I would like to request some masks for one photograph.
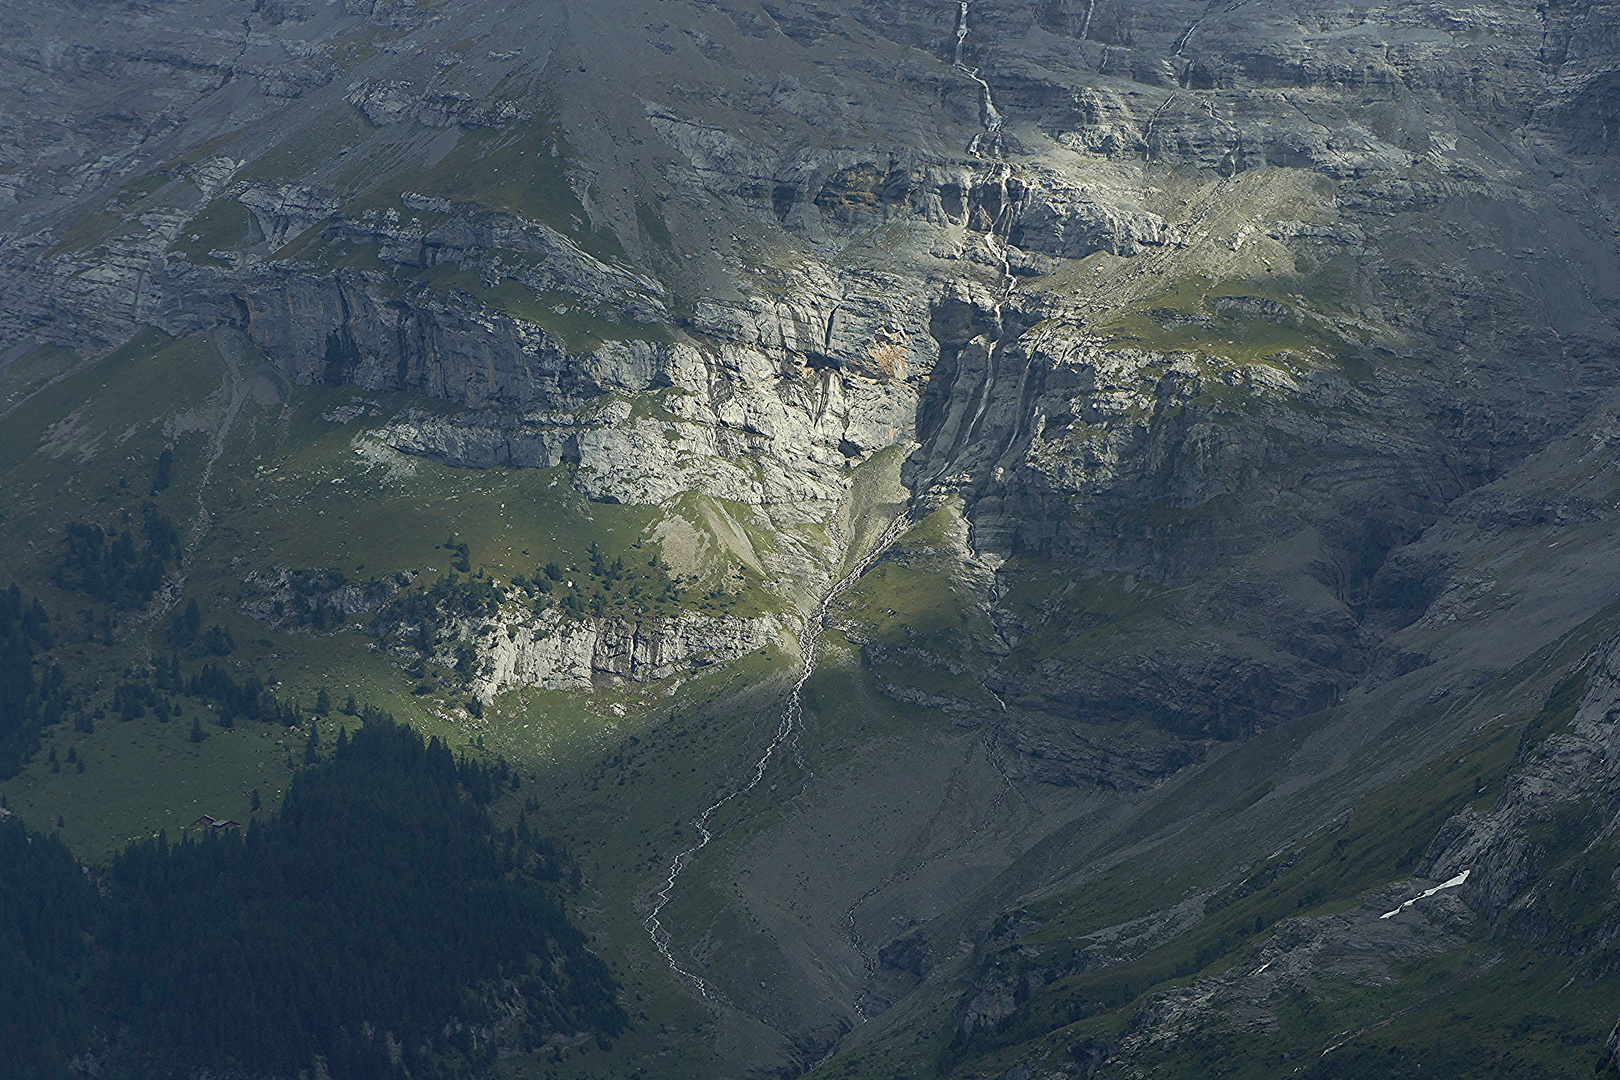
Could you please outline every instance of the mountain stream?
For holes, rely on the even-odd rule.
[[[761,781],[774,756],[803,726],[802,689],[816,668],[821,640],[833,602],[863,576],[911,523],[909,512],[902,512],[891,522],[871,549],[831,586],[804,621],[801,637],[801,663],[799,673],[783,708],[775,734],[754,765],[749,780],[706,807],[693,823],[699,839],[676,855],[671,863],[663,887],[659,890],[643,923],[657,950],[675,974],[696,988],[705,998],[718,1000],[719,992],[701,976],[681,966],[672,952],[672,937],[661,921],[661,913],[671,900],[679,878],[696,854],[714,838],[708,825],[715,813],[732,801],[752,791]]]

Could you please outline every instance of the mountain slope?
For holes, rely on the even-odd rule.
[[[1316,1069],[1397,1071],[1435,1050],[1433,1018],[1493,986],[1516,987],[1464,1029],[1529,1026],[1470,1068],[1536,1070],[1575,1060],[1615,1009],[1602,859],[1607,807],[1598,684],[1583,683],[1574,734],[1543,738],[1613,639],[1617,323],[1614,10],[1601,4],[1045,3],[365,2],[12,6],[0,51],[0,447],[5,565],[51,614],[64,688],[33,762],[0,789],[35,828],[57,816],[77,854],[96,859],[201,800],[275,799],[297,758],[244,745],[225,695],[172,691],[162,679],[255,678],[300,725],[354,693],[451,740],[517,762],[548,794],[525,811],[571,843],[598,894],[587,915],[648,1014],[615,1051],[580,1049],[557,1068],[827,1075],[1196,1072],[1217,1058],[1257,1074],[1313,1049]],[[703,808],[734,792],[660,913],[678,975],[640,926]],[[826,627],[801,719],[742,792],[777,728],[802,644]],[[821,618],[822,598],[903,512],[908,528]],[[1549,1028],[1533,1000],[1555,982],[1581,1001]],[[1371,1035],[1352,1053],[1322,1056],[1340,1016]],[[1383,911],[1466,870],[1471,876],[1385,921]],[[696,1058],[674,1049],[695,1023],[706,1031]],[[71,744],[89,772],[51,772]]]

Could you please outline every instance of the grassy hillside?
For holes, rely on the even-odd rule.
[[[744,513],[688,494],[661,508],[587,503],[559,470],[459,470],[399,454],[367,434],[403,408],[443,409],[441,402],[290,385],[240,341],[149,334],[49,385],[26,363],[0,371],[0,481],[12,495],[0,524],[0,556],[24,597],[48,613],[51,639],[37,666],[41,687],[59,665],[62,686],[38,693],[38,747],[0,787],[4,807],[93,866],[108,866],[128,844],[201,833],[197,817],[268,822],[303,769],[327,760],[367,706],[385,709],[460,753],[509,767],[517,781],[490,804],[496,829],[530,827],[564,842],[583,874],[571,909],[619,985],[630,1027],[614,1041],[564,1040],[502,1060],[501,1075],[686,1077],[779,1058],[802,1014],[773,988],[794,983],[815,951],[780,931],[830,934],[817,948],[861,955],[862,904],[816,913],[837,888],[765,881],[758,854],[840,798],[898,830],[921,789],[933,815],[883,867],[836,866],[839,888],[869,872],[873,891],[926,877],[938,854],[937,818],[991,844],[1007,780],[996,771],[994,725],[1004,713],[982,666],[998,638],[961,556],[964,524],[950,505],[920,520],[838,605],[827,638],[826,661],[805,687],[805,731],[773,765],[769,782],[729,804],[665,913],[676,953],[725,997],[705,1005],[668,972],[640,921],[699,811],[745,778],[775,728],[797,658],[782,644],[658,683],[603,686],[591,694],[519,688],[475,708],[456,673],[380,644],[371,621],[382,608],[454,586],[549,603],[596,596],[615,615],[783,611],[777,585],[746,569],[720,589],[695,570],[680,591],[659,542],[672,519],[713,532]],[[998,1076],[1031,1056],[1082,1067],[1134,1035],[1149,1011],[1238,973],[1289,928],[1351,912],[1410,875],[1441,822],[1464,806],[1487,807],[1516,755],[1564,725],[1582,682],[1566,673],[1615,622],[1607,616],[1461,702],[1439,701],[1358,751],[1349,771],[1374,776],[1465,712],[1481,721],[1464,743],[1380,786],[1336,824],[1232,873],[1233,850],[1197,838],[1218,836],[1278,790],[1270,771],[1326,720],[1311,717],[1228,749],[1194,780],[1172,788],[1088,857],[1112,869],[1025,897],[1015,883],[1062,876],[1011,858],[1004,911],[985,898],[980,951],[922,984],[814,1075],[865,1078]],[[1620,1001],[1615,979],[1532,938],[1504,939],[1471,924],[1443,952],[1390,963],[1388,976],[1266,1002],[1271,1019],[1256,1027],[1225,1017],[1143,1053],[1158,1076],[1394,1075],[1443,1063],[1456,1076],[1583,1074]],[[1062,610],[1064,632],[1038,625],[1016,647],[1033,659],[1148,623],[1176,598],[1105,575],[1074,580],[1029,557],[1005,574],[1009,610]],[[989,1022],[964,1026],[962,1015],[989,984],[1016,987],[1010,1007]],[[890,453],[856,479],[869,518],[892,497],[876,478],[898,464]],[[1572,886],[1613,868],[1607,847],[1554,866]],[[1107,964],[1093,962],[1101,936],[1137,923],[1145,930]],[[856,851],[868,822],[850,809],[826,841]],[[923,765],[961,758],[939,791]],[[365,598],[360,611],[333,605],[338,582]],[[1186,901],[1197,911],[1181,924],[1164,913]],[[868,537],[873,523],[856,512],[847,531]],[[540,575],[552,582],[539,597],[520,583]],[[1459,1042],[1461,1022],[1492,1037]],[[611,580],[602,569],[617,562],[635,571]]]
[[[1245,988],[1270,964],[1287,964],[1286,948],[1351,912],[1365,920],[1417,893],[1390,888],[1411,878],[1443,822],[1463,809],[1490,810],[1511,767],[1572,717],[1589,673],[1577,663],[1617,628],[1611,611],[1457,702],[1443,701],[1404,719],[1358,753],[1354,769],[1372,773],[1450,717],[1479,717],[1474,733],[1425,765],[1377,789],[1327,828],[1233,873],[1231,849],[1198,843],[1273,791],[1265,761],[1286,758],[1285,745],[1309,737],[1310,723],[1262,735],[1216,765],[1186,798],[1209,801],[1212,816],[1169,802],[1138,818],[1127,835],[1142,842],[1107,870],[1000,912],[964,970],[919,991],[919,1000],[878,1034],[814,1070],[815,1078],[999,1078],[1018,1062],[1039,1061],[1101,1077],[1137,1075],[1145,1067],[1154,1077],[1415,1077],[1588,1076],[1620,1005],[1620,983],[1603,948],[1593,952],[1586,937],[1615,918],[1613,904],[1588,883],[1612,871],[1613,846],[1581,821],[1581,805],[1544,827],[1545,871],[1556,934],[1504,923],[1494,928],[1472,913],[1447,916],[1441,948],[1336,956],[1359,937],[1328,938],[1315,960],[1327,973],[1256,992]],[[987,989],[1007,989],[1003,1014],[976,1025],[963,1020]],[[1191,918],[1167,918],[1178,904],[1190,905]],[[1162,827],[1192,821],[1184,836]],[[1100,1064],[1123,1047],[1125,1060]]]
[[[658,526],[679,516],[687,539],[732,527],[740,511],[688,494],[661,508],[587,503],[559,470],[458,470],[389,450],[366,433],[403,408],[443,409],[436,401],[289,384],[240,340],[171,339],[149,331],[125,348],[43,389],[15,364],[0,375],[20,380],[0,421],[0,483],[12,494],[0,523],[0,562],[49,615],[54,647],[41,657],[66,671],[65,714],[39,732],[38,748],[15,775],[0,779],[0,799],[27,827],[61,837],[79,860],[106,866],[131,844],[208,834],[198,817],[268,823],[302,771],[329,759],[342,731],[357,730],[361,708],[382,708],[461,753],[510,766],[522,785],[504,790],[490,809],[499,827],[527,825],[560,838],[577,856],[584,880],[575,910],[619,981],[632,1026],[609,1046],[571,1039],[502,1063],[513,1075],[684,1077],[714,1071],[715,1017],[668,976],[640,924],[641,906],[703,805],[749,770],[779,711],[793,657],[778,647],[662,683],[578,692],[511,690],[475,714],[454,674],[381,650],[371,624],[378,606],[351,615],[313,600],[336,581],[400,600],[450,580],[493,584],[521,597],[512,580],[562,574],[541,603],[600,586],[610,614],[758,614],[782,603],[746,565],[717,585],[691,564],[675,599],[635,598],[592,568],[659,564]],[[712,889],[724,858],[704,866],[674,912],[683,938],[714,919],[735,919],[729,897]],[[769,799],[743,800],[718,824],[725,835],[756,828]],[[148,522],[172,525],[173,543],[152,543]],[[117,554],[127,530],[132,560]]]

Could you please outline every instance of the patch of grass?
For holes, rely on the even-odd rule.
[[[1033,665],[1057,654],[1106,651],[1117,636],[1135,629],[1168,611],[1183,590],[1166,590],[1130,575],[1108,574],[1078,580],[1046,558],[1022,556],[1009,561],[1000,574],[1009,586],[1002,605],[1028,619],[1030,631],[1018,644],[1016,654]]]
[[[649,244],[656,250],[668,256],[676,255],[673,239],[663,218],[654,207],[644,202],[637,202],[636,207],[637,221]]]
[[[953,575],[957,541],[947,533],[954,510],[942,508],[910,528],[894,545],[840,600],[840,612],[858,627],[861,638],[869,643],[863,652],[874,676],[885,682],[968,703],[990,705],[990,698],[973,673],[982,665],[981,641],[994,633]]]
[[[876,673],[861,662],[860,651],[834,629],[825,633],[825,659],[805,685],[802,694],[808,725],[816,734],[812,745],[806,749],[806,759],[817,772],[838,768],[858,755],[862,746],[879,739],[913,737],[937,727],[942,721],[939,709],[896,701],[878,692]]]
[[[70,350],[51,345],[40,345],[0,367],[0,423],[5,415],[25,402],[28,398],[55,382],[81,364],[80,358]],[[15,455],[22,447],[0,448],[0,456]]]
[[[211,262],[217,265],[228,265],[210,254],[214,250],[245,251],[263,238],[251,214],[242,204],[231,198],[218,198],[212,201],[186,223],[179,238],[171,246],[171,250],[185,254],[190,260]]]
[[[161,190],[174,180],[174,176],[167,171],[159,170],[138,178],[127,183],[120,188],[115,197],[120,202],[140,201]]]
[[[163,723],[151,716],[123,723],[110,715],[90,734],[75,731],[67,723],[53,730],[45,741],[46,749],[19,775],[0,784],[11,808],[36,830],[52,830],[59,815],[65,824],[57,831],[80,859],[103,863],[130,842],[166,830],[172,839],[193,829],[193,822],[202,814],[247,824],[252,818],[251,793],[258,789],[265,812],[277,807],[292,773],[290,742],[296,745],[296,762],[303,761],[299,730],[239,720],[231,730],[216,726],[211,712],[184,698],[184,713]],[[200,719],[208,737],[198,744],[190,740],[193,719]],[[65,760],[70,748],[85,765],[84,773]],[[48,757],[54,747],[60,771],[53,772]]]
[[[1329,903],[1351,899],[1377,886],[1408,876],[1445,819],[1469,805],[1494,799],[1512,761],[1524,717],[1492,723],[1464,744],[1362,800],[1344,823],[1320,833],[1305,846],[1278,855],[1251,869],[1244,878],[1212,895],[1205,905],[1206,925],[1166,951],[1162,959],[1182,960],[1180,954],[1259,922],[1268,927],[1285,917],[1315,912]],[[1167,883],[1128,866],[1107,872],[1094,882],[1027,906],[1018,913],[1039,927],[1018,939],[1028,945],[1079,938],[1162,907]]]
[[[1347,347],[1344,335],[1290,297],[1241,292],[1236,283],[1195,279],[1182,282],[1116,316],[1099,328],[1108,336],[1110,347],[1198,353],[1228,364],[1260,363],[1285,358],[1294,364],[1334,364]]]
[[[375,242],[360,242],[328,233],[328,222],[320,222],[305,230],[271,255],[274,260],[310,263],[319,272],[325,274],[347,269],[354,269],[386,275],[395,280],[371,283],[387,294],[400,297],[410,286],[420,284],[416,269],[381,260]]]
[[[57,243],[47,252],[48,256],[88,250],[109,239],[129,225],[123,213],[107,210],[92,210],[83,214],[61,235]]]
[[[549,290],[536,293],[513,279],[504,280],[493,286],[486,284],[480,271],[460,268],[452,264],[442,264],[417,276],[412,283],[443,294],[457,292],[473,297],[490,309],[520,320],[538,325],[576,354],[591,353],[607,341],[624,340],[672,341],[668,328],[659,325],[623,322],[605,317],[582,298],[563,291]]]
[[[1536,716],[1524,729],[1517,752],[1518,759],[1522,760],[1530,755],[1548,736],[1567,731],[1577,711],[1590,677],[1590,669],[1584,666],[1572,672],[1556,687]]]
[[[197,342],[178,343],[157,329],[147,328],[96,364],[43,387],[0,420],[0,474],[6,474],[29,461],[27,487],[42,483],[86,490],[107,475],[127,470],[109,462],[115,445],[126,462],[136,457],[129,442],[151,418],[147,402],[165,399],[180,408],[206,397],[208,375],[197,369],[202,349]],[[24,476],[10,476],[11,514],[17,520],[26,505]],[[154,394],[173,394],[171,398],[157,399]],[[61,507],[54,505],[45,508],[53,514]],[[134,433],[117,442],[134,425]]]
[[[1220,1076],[1241,1080],[1261,1080],[1282,1074],[1313,1078],[1413,1078],[1436,1075],[1481,1080],[1511,1075],[1574,1079],[1590,1075],[1620,1001],[1620,979],[1592,980],[1575,972],[1569,959],[1515,947],[1501,949],[1475,943],[1419,965],[1389,985],[1328,990],[1319,999],[1297,998],[1280,1009],[1275,1031],[1194,1033],[1152,1058],[1153,1075],[1173,1080]]]
[[[259,156],[238,173],[239,180],[275,182],[307,178],[343,150],[351,150],[362,143],[372,131],[370,124],[358,110],[350,106],[322,111],[316,120],[279,141],[275,146]]]
[[[610,229],[594,227],[567,174],[571,152],[563,129],[555,122],[537,119],[516,123],[501,129],[464,129],[454,148],[443,159],[425,169],[397,174],[350,209],[384,209],[395,204],[398,191],[414,191],[475,205],[489,211],[504,212],[540,221],[558,230],[590,254],[605,261],[622,261],[626,255],[616,235]]]

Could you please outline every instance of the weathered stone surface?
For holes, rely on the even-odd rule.
[[[776,643],[783,632],[780,623],[766,616],[752,619],[708,616],[689,612],[673,617],[653,617],[632,621],[615,618],[567,619],[549,611],[533,618],[499,620],[483,625],[471,634],[479,649],[479,672],[473,683],[475,692],[487,701],[505,689],[529,686],[555,690],[589,690],[603,682],[645,683],[659,681],[731,660]]]
[[[480,0],[146,3],[139,10],[20,1],[0,12],[0,358],[52,343],[97,357],[149,325],[175,335],[238,330],[290,379],[435,399],[396,409],[356,450],[395,467],[402,452],[463,467],[557,467],[588,498],[658,506],[691,492],[743,508],[781,541],[766,563],[785,610],[806,605],[835,570],[824,532],[852,481],[849,466],[896,446],[917,507],[961,507],[950,576],[973,629],[905,657],[985,691],[944,694],[885,677],[879,694],[980,726],[991,775],[1063,807],[974,864],[980,883],[1012,864],[1074,806],[1150,801],[1245,739],[1333,707],[1341,751],[1444,694],[1480,685],[1584,622],[1619,592],[1612,547],[1620,305],[1614,130],[1620,130],[1616,12],[1602,5],[1281,2],[1032,3],[944,2],[660,5],[656,22],[620,2],[515,3],[497,17]],[[1506,925],[1546,918],[1525,893],[1540,866],[1530,824],[1611,795],[1607,684],[1596,678],[1577,721],[1526,757],[1499,807],[1448,824],[1422,872],[1475,868],[1461,897]],[[778,621],[538,622],[514,616],[477,638],[488,673],[478,690],[670,678],[695,660],[740,656],[780,634]],[[849,1025],[862,981],[852,974],[793,1020],[782,1069],[803,1068]],[[1352,914],[1297,926],[1277,965],[1319,965],[1366,930],[1416,957],[1426,948]],[[1142,1040],[1229,998],[1242,1013],[1261,999],[1235,974],[1144,1014]],[[872,896],[935,917],[896,867],[851,871],[845,906]],[[1004,1015],[1014,990],[986,986],[981,1019]],[[893,988],[926,978],[898,949]],[[1350,752],[1322,753],[1310,775],[1331,776]],[[670,518],[658,536],[674,548],[684,526]],[[974,939],[967,921],[930,941]]]

